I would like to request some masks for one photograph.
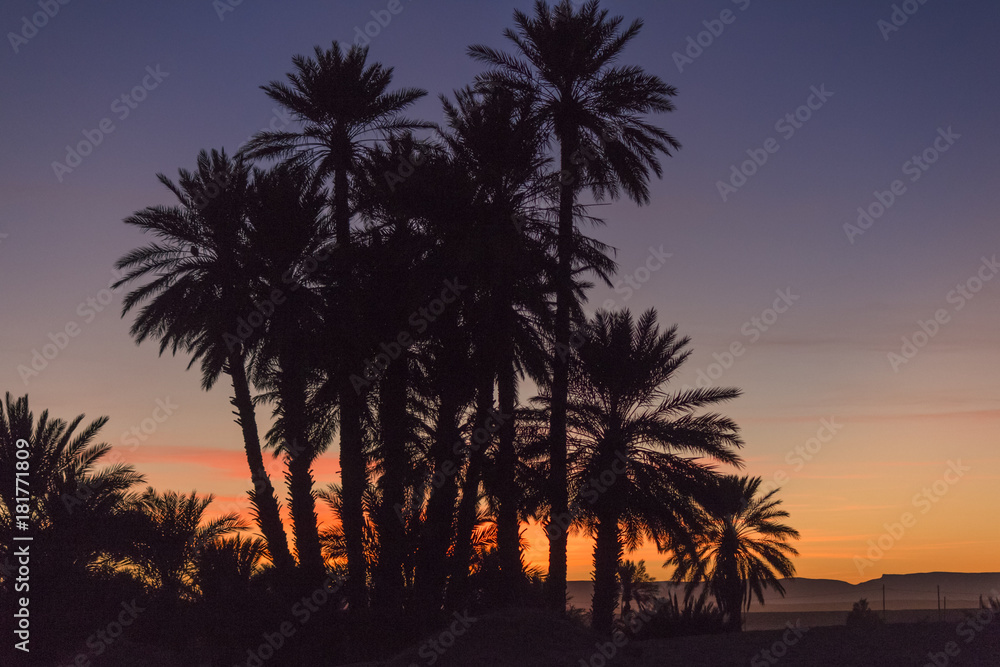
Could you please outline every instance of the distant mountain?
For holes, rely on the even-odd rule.
[[[852,604],[862,598],[866,598],[873,609],[882,609],[883,585],[885,589],[886,608],[891,610],[908,609],[938,609],[937,592],[939,586],[943,606],[950,609],[978,607],[980,595],[985,599],[991,596],[1000,598],[1000,573],[966,573],[933,572],[911,574],[889,575],[857,584],[852,584],[839,580],[798,578],[781,580],[786,593],[784,598],[772,590],[765,591],[765,604],[762,608],[756,601],[751,607],[751,612],[824,611],[850,610]],[[572,581],[567,583],[571,605],[589,609],[592,593],[592,583],[588,581]],[[666,582],[660,582],[661,594],[665,596],[668,592],[683,594],[683,588]]]
[[[852,604],[861,598],[866,598],[873,608],[881,609],[884,586],[886,609],[937,609],[939,586],[942,607],[959,608],[978,607],[980,594],[984,599],[990,596],[1000,597],[1000,573],[962,573],[934,572],[897,575],[889,575],[857,584],[849,584],[838,580],[804,579],[782,580],[786,593],[784,598],[769,590],[765,596],[765,609],[774,611],[785,610],[849,610]],[[755,604],[750,611],[764,610]]]

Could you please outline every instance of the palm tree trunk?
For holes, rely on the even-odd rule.
[[[367,487],[367,466],[364,454],[362,420],[364,409],[363,398],[350,382],[348,370],[340,379],[338,398],[340,409],[340,457],[342,492],[341,517],[346,549],[348,578],[345,591],[350,609],[356,612],[367,607],[367,563],[364,546],[364,494]],[[333,211],[336,238],[344,263],[344,290],[350,295],[354,287],[354,257],[351,251],[348,166],[342,163],[334,170]],[[360,357],[353,345],[347,345],[343,351],[346,363],[343,368],[352,369],[360,366]],[[348,340],[356,332],[348,331],[343,340]],[[352,323],[348,321],[343,324],[350,329]]]
[[[558,233],[557,242],[556,310],[554,327],[555,348],[551,394],[550,443],[550,517],[565,516],[568,512],[567,463],[567,408],[571,350],[570,310],[573,298],[572,288],[573,236],[574,231],[573,214],[578,170],[571,157],[576,150],[577,141],[575,131],[567,131],[561,139],[561,174]],[[549,567],[546,591],[550,608],[561,613],[565,613],[567,566],[567,531],[549,531]]]
[[[348,563],[348,579],[345,590],[350,606],[357,610],[367,608],[367,562],[364,550],[364,515],[363,498],[367,483],[367,467],[362,446],[361,399],[349,383],[340,389],[340,460],[343,498],[341,511]]]
[[[733,612],[731,617],[732,621],[730,628],[730,631],[735,632],[739,632],[743,629],[742,617],[743,613],[742,598],[733,608]]]
[[[340,248],[345,250],[351,246],[350,227],[349,191],[348,164],[341,164],[334,171],[333,205],[334,229],[337,244]]]
[[[493,406],[493,375],[483,370],[483,374],[477,394],[476,429],[471,439],[470,451],[456,523],[456,542],[452,557],[451,578],[448,588],[448,607],[454,610],[466,607],[469,599],[469,572],[473,554],[472,540],[476,521],[483,462],[492,437],[488,435],[484,438],[482,434],[490,434],[488,424]]]
[[[453,453],[453,445],[459,441],[458,419],[463,402],[460,389],[450,383],[442,388],[434,438],[430,453],[434,470],[430,495],[422,528],[420,546],[417,556],[414,589],[415,609],[432,627],[441,612],[448,572],[447,567],[447,555],[453,535],[455,503],[458,494],[456,474],[458,456]]]
[[[381,403],[379,417],[381,421],[383,472],[380,482],[382,501],[379,519],[379,550],[378,563],[374,577],[374,606],[381,611],[390,615],[397,615],[402,612],[403,590],[404,586],[403,571],[406,535],[401,513],[405,495],[406,472],[411,467],[406,448],[407,393],[408,387],[407,357],[403,355],[400,359],[391,362],[385,373],[380,390]]]
[[[633,582],[631,575],[631,571],[620,567],[619,574],[622,596],[621,618],[624,620],[631,614],[631,606]]]
[[[744,585],[741,579],[734,559],[729,563],[722,565],[724,572],[720,577],[721,581],[715,584],[717,590],[716,595],[718,607],[726,617],[726,630],[730,632],[739,632],[742,628],[742,618]]]
[[[518,597],[524,580],[520,550],[519,495],[516,483],[517,455],[515,449],[515,424],[513,416],[517,401],[517,390],[513,354],[513,343],[509,338],[505,343],[504,361],[498,383],[499,411],[506,418],[499,431],[497,463],[499,481],[497,523],[497,546],[502,578],[502,588],[514,601]]]
[[[284,527],[280,515],[279,503],[273,486],[263,463],[262,451],[255,417],[255,413],[243,359],[234,353],[228,360],[227,371],[233,382],[234,396],[231,402],[237,410],[237,422],[242,429],[247,460],[254,487],[249,493],[251,502],[254,508],[256,521],[267,543],[271,560],[279,571],[287,573],[293,569],[295,564],[290,552]]]
[[[315,500],[312,494],[314,481],[311,471],[312,457],[303,451],[295,455],[290,454],[287,463],[287,478],[296,549],[301,569],[308,584],[317,584],[322,580],[325,567],[323,563],[317,528],[318,519],[315,509]],[[299,439],[293,438],[290,445],[294,448]]]
[[[314,482],[311,469],[316,453],[309,437],[306,388],[303,364],[297,353],[283,355],[279,393],[279,398],[285,421],[285,445],[287,461],[287,477],[293,526],[300,567],[307,583],[313,585],[321,582],[325,575],[325,566],[318,534],[318,523],[313,492]]]
[[[598,521],[597,534],[594,551],[594,588],[592,602],[592,630],[604,636],[610,635],[613,627],[614,614],[618,603],[618,588],[616,574],[619,568],[622,552],[620,541],[618,515],[613,512],[603,512]]]

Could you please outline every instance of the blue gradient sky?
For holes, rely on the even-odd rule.
[[[997,124],[1000,6],[988,0],[926,3],[886,40],[877,23],[894,13],[889,2],[604,2],[613,14],[645,18],[646,27],[625,58],[678,86],[677,111],[657,120],[684,144],[652,188],[653,204],[640,209],[627,201],[599,209],[609,224],[594,233],[617,248],[620,268],[640,289],[595,290],[592,301],[641,310],[651,306],[693,338],[694,354],[680,382],[694,383],[701,371],[746,392],[725,410],[745,427],[747,471],[770,478],[784,471],[782,496],[802,536],[799,574],[859,581],[887,572],[996,570],[1000,540],[996,488],[1000,476],[997,330],[1000,280],[988,281],[971,300],[948,295],[1000,251]],[[200,148],[235,147],[274,119],[273,105],[257,87],[285,75],[293,55],[336,40],[348,42],[389,2],[244,2],[220,16],[210,0],[172,3],[70,2],[15,51],[8,35],[0,46],[0,225],[0,365],[5,389],[61,416],[110,414],[104,437],[116,446],[167,397],[179,407],[138,446],[121,452],[158,487],[214,493],[235,508],[246,487],[239,429],[232,423],[226,385],[204,394],[186,359],[158,358],[154,344],[136,348],[120,315],[120,295],[92,319],[86,299],[101,297],[117,257],[144,240],[120,222],[138,208],[171,201],[153,175],[191,167]],[[500,45],[514,8],[530,9],[530,4],[411,1],[371,41],[371,58],[396,68],[395,85],[422,87],[431,93],[411,115],[441,121],[438,96],[468,83],[480,69],[464,53],[470,43]],[[771,137],[780,147],[739,190],[723,201],[716,185]],[[898,178],[907,189],[865,233],[850,242],[843,228]],[[81,329],[38,376],[22,381],[17,369],[70,322]],[[108,117],[115,129],[60,182],[51,166]],[[888,357],[941,308],[949,319],[913,358],[893,369]],[[902,166],[948,128],[961,137],[914,183]],[[675,57],[727,8],[735,19],[681,72]],[[834,94],[789,138],[775,125],[823,86]],[[111,104],[146,78],[148,66],[168,74],[123,120]],[[960,459],[969,469],[923,512],[914,497]],[[917,522],[868,565],[854,562],[907,511]],[[22,18],[40,11],[35,2],[13,0],[0,7],[0,32],[21,32]],[[807,460],[794,453],[820,430],[824,418],[843,426]],[[764,331],[754,324],[786,289],[799,298]],[[571,578],[589,578],[590,544],[580,538],[571,552]],[[316,466],[320,484],[336,481],[336,452]],[[710,365],[737,341],[744,351],[726,370]],[[672,255],[658,271],[645,273],[650,246]],[[543,537],[533,531],[533,557],[542,564]],[[658,573],[656,550],[642,550]]]

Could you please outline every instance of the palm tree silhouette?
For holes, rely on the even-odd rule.
[[[87,422],[82,414],[68,421],[51,417],[47,409],[37,416],[31,410],[27,394],[15,399],[8,393],[0,404],[0,522],[0,607],[12,611],[18,599],[31,596],[31,653],[47,664],[61,662],[58,650],[68,650],[66,637],[82,640],[93,631],[93,619],[142,594],[142,583],[125,570],[136,550],[133,530],[138,514],[137,493],[132,489],[145,480],[134,468],[111,454],[111,445],[97,440],[109,418],[103,417]],[[13,635],[19,621],[8,611],[0,621],[4,634]],[[26,563],[17,553],[26,547],[30,550],[30,581],[25,582],[23,567]],[[10,660],[0,657],[2,664],[21,664],[10,644]],[[27,528],[21,523],[23,514],[28,516]],[[13,541],[28,536],[32,541]],[[16,473],[23,473],[18,486]]]
[[[541,173],[547,162],[540,153],[542,142],[530,95],[499,89],[480,91],[466,88],[455,93],[455,102],[443,100],[447,127],[440,131],[454,166],[453,173],[464,180],[458,189],[469,194],[462,202],[468,214],[458,233],[445,232],[455,242],[447,248],[464,257],[470,293],[466,298],[477,393],[476,426],[492,433],[470,455],[459,511],[453,574],[449,589],[453,607],[462,607],[468,594],[473,532],[481,495],[480,490],[490,466],[494,464],[498,516],[497,541],[503,576],[513,594],[523,581],[519,544],[518,502],[514,478],[516,462],[513,439],[517,380],[526,372],[539,382],[545,377],[544,326],[549,320],[548,287],[545,272],[548,262],[548,244],[540,225],[525,224],[542,192]],[[494,387],[501,392],[500,414],[510,415],[498,429],[488,427],[494,404]]]
[[[458,285],[468,285],[468,253],[459,250],[470,221],[471,179],[461,174],[441,143],[400,135],[376,150],[364,168],[356,190],[365,228],[358,236],[358,274],[364,293],[372,295],[363,306],[373,344],[369,353],[382,355],[384,368],[369,383],[356,376],[356,381],[373,389],[373,459],[379,508],[374,515],[379,530],[379,570],[375,579],[375,600],[382,609],[395,608],[401,572],[413,581],[410,608],[419,609],[420,620],[430,624],[442,607],[449,566],[448,553],[455,536],[455,506],[461,460],[452,448],[461,436],[460,424],[464,419],[478,370],[470,364],[471,336],[467,323],[464,292],[415,330],[412,316],[441,295],[442,286],[456,280]],[[420,165],[401,180],[386,180],[404,162]],[[412,338],[409,347],[394,342],[401,331]],[[412,537],[420,548],[405,543]],[[398,347],[388,360],[387,350]],[[436,474],[439,484],[429,483]]]
[[[469,581],[473,531],[483,488],[496,513],[498,560],[512,600],[525,582],[520,554],[518,514],[521,502],[516,482],[517,457],[514,442],[518,382],[527,376],[539,384],[548,383],[546,346],[550,343],[554,239],[545,208],[540,208],[547,188],[543,174],[550,161],[541,153],[544,142],[532,92],[490,87],[457,90],[454,103],[444,99],[446,127],[438,130],[447,150],[448,167],[441,173],[449,187],[451,211],[431,217],[431,236],[440,240],[439,251],[431,260],[458,269],[471,290],[462,303],[462,322],[470,334],[470,359],[477,398],[471,433],[490,432],[487,438],[477,441],[468,458],[458,512],[452,573],[449,585],[449,606],[463,608],[470,592]],[[603,245],[576,233],[573,250],[582,265],[604,278],[614,267]],[[496,389],[501,415],[508,415],[498,429],[489,427]]]
[[[374,445],[372,452],[379,504],[374,516],[378,533],[378,567],[372,578],[372,605],[383,612],[398,615],[403,610],[406,562],[412,551],[410,541],[413,525],[404,516],[404,506],[412,505],[425,477],[418,452],[420,422],[417,389],[421,373],[420,344],[414,339],[409,346],[398,343],[399,333],[411,332],[410,315],[427,302],[434,279],[427,276],[426,255],[433,242],[424,223],[423,202],[437,170],[430,164],[442,159],[440,148],[418,139],[406,132],[373,149],[355,179],[357,211],[364,225],[355,238],[354,283],[357,295],[352,312],[357,329],[365,331],[371,342],[364,347],[369,360],[379,355],[379,366],[366,365],[366,372],[351,376],[358,388],[368,390]],[[389,179],[386,174],[397,176],[401,164],[419,165],[421,170],[405,171],[407,178]]]
[[[241,427],[253,488],[248,494],[272,561],[279,570],[287,573],[294,565],[280,515],[280,505],[264,464],[252,395],[247,377],[247,363],[260,338],[258,330],[242,331],[240,322],[257,311],[246,269],[247,213],[250,203],[249,169],[240,158],[229,158],[224,151],[199,152],[196,172],[181,169],[177,185],[161,173],[157,178],[178,198],[179,206],[150,206],[125,219],[125,224],[134,225],[158,240],[125,254],[115,265],[126,272],[114,287],[151,279],[124,296],[122,316],[139,307],[139,311],[129,332],[139,345],[149,337],[160,341],[160,352],[182,350],[192,355],[189,367],[201,360],[202,388],[210,390],[223,372],[230,376],[234,391],[232,402],[237,411],[236,422]]]
[[[798,531],[778,521],[790,515],[779,507],[781,501],[776,498],[777,488],[765,494],[760,494],[761,478],[728,475],[717,480],[715,491],[703,503],[711,518],[701,534],[695,536],[694,547],[678,544],[664,566],[675,566],[673,581],[687,581],[689,594],[701,582],[705,582],[704,595],[713,594],[730,630],[737,631],[742,628],[742,617],[754,597],[763,605],[763,591],[770,587],[784,596],[784,589],[778,577],[792,577],[796,569],[789,557],[799,554],[787,541],[800,538]]]
[[[374,152],[358,181],[359,208],[366,221],[356,267],[372,282],[378,305],[376,339],[393,340],[397,332],[408,330],[407,317],[439,294],[441,284],[455,280],[470,291],[437,318],[415,346],[397,351],[377,382],[379,439],[376,455],[381,500],[379,574],[375,579],[375,598],[385,599],[379,590],[398,589],[404,525],[396,516],[407,494],[414,500],[423,480],[405,471],[426,462],[426,476],[436,475],[444,482],[431,488],[421,547],[415,561],[416,606],[433,615],[439,609],[445,573],[441,567],[454,540],[449,591],[450,604],[462,605],[467,594],[473,531],[493,437],[480,442],[466,462],[453,452],[437,448],[449,443],[436,439],[428,458],[414,455],[415,423],[405,422],[401,409],[407,383],[412,387],[407,403],[431,407],[440,399],[438,421],[447,433],[462,416],[473,387],[480,398],[470,428],[482,427],[490,412],[504,339],[519,346],[540,338],[543,332],[525,309],[532,306],[542,319],[547,308],[543,266],[530,263],[547,260],[547,240],[536,231],[519,236],[513,215],[537,196],[538,144],[528,105],[508,95],[485,95],[468,89],[456,92],[456,103],[445,101],[447,127],[439,129],[436,141],[419,142],[410,136],[396,137]],[[438,465],[465,466],[457,522],[453,521],[458,492],[455,471],[446,475]],[[420,167],[401,180],[385,178],[402,163],[419,163]],[[517,541],[513,547],[515,564],[505,568],[512,576],[521,572]],[[460,358],[464,371],[435,372]],[[544,356],[536,351],[535,374],[544,374]],[[523,329],[511,333],[509,311]],[[404,431],[408,434],[406,451],[400,447]],[[516,541],[518,525],[515,512],[513,531]]]
[[[599,633],[610,633],[617,604],[617,576],[624,548],[636,549],[645,537],[658,542],[683,539],[700,518],[696,500],[712,489],[713,471],[701,458],[738,466],[742,463],[735,450],[742,446],[737,425],[728,418],[715,413],[695,414],[698,409],[739,397],[739,389],[714,387],[669,393],[667,386],[689,355],[688,338],[678,338],[676,326],[661,332],[656,322],[656,312],[650,308],[635,322],[628,309],[614,314],[600,310],[586,328],[586,343],[581,347],[570,385],[569,430],[572,444],[570,482],[579,518],[595,537],[592,628]],[[544,394],[540,401],[548,407],[552,400]]]
[[[471,56],[494,68],[477,78],[482,85],[536,90],[537,113],[559,145],[560,172],[556,184],[559,192],[556,290],[555,353],[552,358],[551,465],[551,512],[554,517],[567,512],[566,406],[570,367],[571,318],[574,296],[571,285],[575,261],[573,253],[574,218],[580,192],[588,188],[598,200],[606,197],[617,198],[621,191],[640,204],[649,202],[648,179],[651,171],[660,177],[662,170],[657,154],[681,147],[669,133],[642,120],[644,114],[673,111],[674,88],[638,67],[615,65],[627,44],[638,35],[643,23],[639,19],[623,30],[621,17],[611,17],[593,0],[575,9],[576,2],[564,0],[551,9],[545,0],[536,0],[533,17],[517,10],[514,15],[516,29],[506,29],[503,35],[517,47],[517,57],[483,45],[469,47]],[[550,543],[548,591],[550,605],[559,611],[565,608],[566,580],[566,535],[558,530]]]
[[[640,611],[654,601],[659,591],[659,586],[655,580],[646,570],[645,561],[641,560],[637,563],[626,559],[618,568],[618,578],[621,589],[621,611],[620,616],[623,621],[627,622],[632,610],[632,602],[636,603]]]
[[[4,471],[0,485],[0,562],[9,556],[15,529],[15,516],[27,513],[17,509],[18,497],[24,497],[23,484],[19,492],[14,479],[18,461],[26,461],[30,496],[30,528],[33,544],[31,563],[34,578],[31,584],[58,591],[60,584],[94,572],[105,564],[119,562],[134,551],[129,529],[135,518],[137,494],[131,489],[145,480],[131,465],[116,463],[98,469],[112,448],[109,444],[93,442],[109,418],[101,417],[78,430],[85,416],[79,415],[70,422],[51,418],[46,409],[35,420],[26,395],[15,400],[8,392],[0,409],[0,466]],[[25,460],[16,455],[23,448],[29,453]],[[28,442],[27,448],[18,447],[19,439]],[[13,580],[4,576],[5,585]]]
[[[149,486],[140,498],[141,520],[134,532],[138,554],[133,559],[148,581],[169,601],[192,599],[198,594],[197,581],[202,552],[227,535],[248,527],[236,513],[228,513],[206,522],[203,515],[213,500],[213,495],[198,497],[194,491],[186,496],[172,491],[158,492]]]
[[[373,519],[378,513],[378,500],[375,496],[373,487],[369,487],[363,499],[364,507],[363,541],[366,570],[370,575],[366,585],[370,584],[379,562],[380,538],[377,525]],[[325,527],[320,536],[325,560],[331,565],[332,569],[342,574],[346,572],[347,560],[346,542],[343,527],[342,522]],[[325,502],[335,516],[340,517],[342,512],[342,487],[334,483],[317,492],[317,497]]]
[[[266,543],[256,537],[235,535],[231,537],[215,539],[200,550],[198,567],[193,580],[205,600],[223,602],[234,599],[238,600],[247,594],[255,580],[263,574],[262,560],[266,553]]]
[[[427,343],[423,362],[427,370],[426,389],[429,414],[427,457],[429,470],[429,491],[415,566],[414,605],[428,620],[429,625],[437,622],[444,600],[444,594],[449,572],[448,554],[455,536],[455,511],[462,460],[454,451],[454,443],[461,442],[463,434],[462,423],[466,407],[474,395],[473,368],[470,354],[471,346],[469,332],[460,325],[458,309],[445,311],[435,324],[432,336]]]
[[[396,132],[428,126],[401,116],[401,112],[425,95],[425,91],[412,88],[387,93],[394,71],[379,64],[366,65],[368,49],[355,46],[345,53],[336,41],[329,49],[315,48],[315,59],[299,55],[293,58],[294,72],[287,74],[288,84],[275,80],[262,88],[269,97],[288,110],[303,125],[299,132],[271,131],[261,132],[251,139],[245,150],[251,157],[288,159],[313,165],[317,179],[332,177],[332,212],[342,274],[340,288],[346,299],[352,294],[351,213],[351,183],[368,151],[379,141]],[[364,584],[366,576],[363,548],[363,514],[362,499],[367,483],[362,424],[363,403],[350,381],[348,370],[339,373],[340,462],[344,496],[342,517],[348,554],[347,595],[354,610],[367,606]],[[352,345],[355,335],[348,309],[337,314],[343,326],[338,342],[345,369],[360,365],[363,357]]]
[[[296,548],[301,568],[309,584],[316,585],[326,573],[320,546],[311,468],[315,459],[329,444],[331,427],[315,405],[314,394],[321,380],[320,354],[324,306],[318,259],[328,257],[333,251],[332,236],[323,210],[327,196],[308,166],[285,163],[268,170],[254,169],[246,236],[247,255],[246,276],[259,303],[270,301],[273,314],[260,322],[260,344],[256,350],[253,377],[255,385],[267,390],[263,397],[275,404],[275,423],[267,435],[269,444],[284,454]]]

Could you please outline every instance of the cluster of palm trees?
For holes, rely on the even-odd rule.
[[[29,597],[31,606],[32,652],[61,665],[69,651],[78,651],[88,636],[120,613],[122,603],[142,612],[140,635],[156,634],[170,642],[213,629],[219,613],[237,607],[249,612],[248,602],[271,585],[273,567],[266,565],[268,550],[263,539],[242,534],[252,527],[234,512],[209,517],[213,497],[142,488],[146,480],[132,465],[107,460],[112,446],[97,439],[108,418],[103,416],[85,425],[83,414],[69,421],[32,411],[27,394],[15,399],[8,393],[0,406],[0,470],[26,468],[29,494],[27,531],[15,527],[14,517],[25,513],[24,488],[17,488],[13,475],[4,475],[0,485],[0,608],[10,609],[12,600]],[[24,561],[16,552],[26,544],[14,541],[15,536],[30,536],[27,574],[19,570]],[[187,626],[190,613],[196,606],[201,615]],[[11,616],[5,613],[2,624],[6,631]],[[136,628],[130,628],[130,639],[137,640]],[[241,634],[227,627],[229,637]]]
[[[770,567],[788,575],[791,528],[768,529],[763,567],[748,551],[710,571],[712,527],[733,508],[715,511],[722,483],[716,464],[741,466],[739,427],[725,416],[700,410],[739,396],[734,388],[670,391],[668,385],[690,352],[675,328],[660,330],[655,313],[601,312],[588,321],[581,309],[592,278],[608,282],[616,267],[608,248],[580,230],[599,222],[586,203],[625,195],[638,203],[649,202],[648,179],[661,173],[660,157],[680,147],[675,139],[645,118],[671,109],[675,89],[638,67],[617,64],[643,23],[627,24],[591,3],[537,1],[533,14],[515,13],[515,27],[505,31],[514,53],[474,45],[468,52],[487,67],[472,85],[442,99],[445,121],[440,127],[404,116],[424,90],[391,88],[393,69],[368,62],[367,48],[333,46],[293,58],[293,72],[262,89],[297,122],[294,130],[259,133],[234,156],[222,150],[201,151],[194,171],[180,170],[177,181],[159,176],[178,204],[145,208],[124,220],[154,239],[119,259],[135,341],[156,340],[162,351],[189,353],[207,391],[226,375],[249,466],[253,515],[275,572],[296,585],[316,585],[332,567],[343,569],[348,612],[396,619],[404,613],[432,620],[485,599],[522,605],[532,592],[521,527],[531,519],[545,524],[550,546],[543,601],[560,613],[566,607],[567,533],[582,527],[595,537],[592,626],[609,633],[617,610],[622,554],[651,539],[681,563],[680,573],[718,577],[725,600],[734,577],[775,584]],[[287,537],[279,497],[264,465],[265,448],[284,460],[292,538]],[[341,484],[318,489],[312,465],[334,442],[339,453]],[[316,499],[329,503],[339,522],[320,527]],[[272,409],[272,427],[261,438],[256,410]],[[782,514],[765,502],[755,528]],[[192,500],[166,496],[173,505]]]
[[[166,598],[189,600],[201,594],[199,560],[205,552],[236,551],[248,545],[264,556],[263,541],[239,536],[237,532],[251,527],[239,516],[231,512],[207,521],[205,517],[213,496],[182,495],[171,491],[159,492],[151,487],[137,490],[146,480],[133,466],[123,463],[103,464],[112,446],[94,441],[109,418],[101,417],[81,428],[83,414],[68,422],[51,416],[46,409],[36,419],[26,395],[15,399],[8,393],[0,407],[0,469],[14,471],[18,460],[27,464],[30,517],[28,534],[32,538],[30,587],[47,592],[37,597],[51,605],[64,604],[68,594],[84,580],[125,574]],[[5,475],[0,485],[0,537],[3,543],[0,593],[14,593],[12,572],[7,571],[15,525],[13,521],[19,497],[13,475]],[[30,444],[23,449],[16,446],[20,439]],[[253,561],[255,573],[261,557]]]

